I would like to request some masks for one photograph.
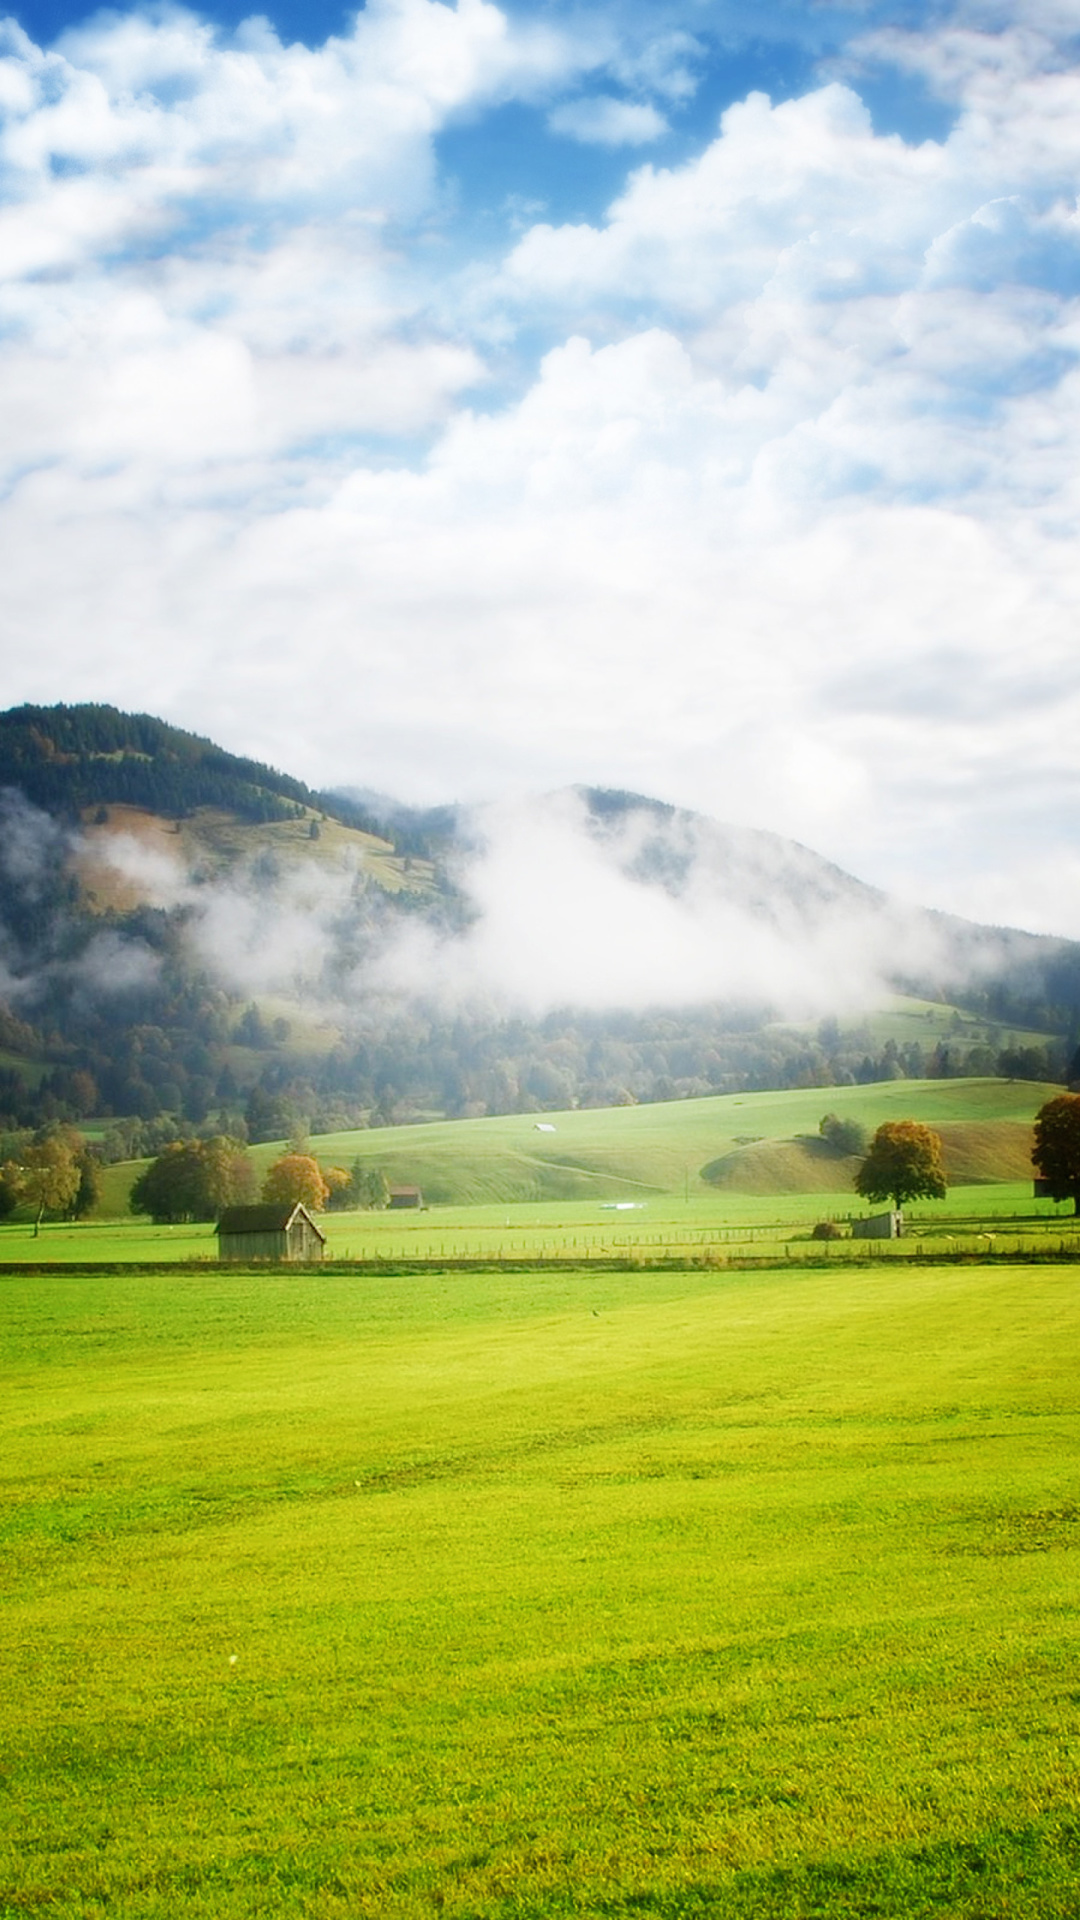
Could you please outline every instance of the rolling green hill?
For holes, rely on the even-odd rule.
[[[849,1188],[857,1161],[825,1152],[817,1130],[826,1111],[859,1121],[871,1132],[886,1119],[915,1118],[941,1130],[952,1184],[1030,1179],[1031,1122],[1038,1107],[1058,1089],[1036,1083],[995,1080],[887,1082],[870,1087],[799,1090],[544,1115],[519,1115],[333,1133],[315,1138],[311,1147],[323,1165],[351,1165],[354,1160],[382,1168],[392,1184],[419,1184],[429,1205],[472,1205],[546,1201],[653,1200],[720,1189],[736,1194],[835,1193]],[[108,1210],[123,1212],[135,1167],[116,1168],[109,1173]],[[280,1141],[255,1149],[256,1164],[265,1169],[282,1149]],[[732,1170],[720,1180],[710,1173],[717,1163]]]
[[[322,1161],[358,1158],[384,1166],[391,1180],[419,1184],[428,1199],[449,1201],[588,1197],[601,1191],[629,1198],[707,1189],[705,1169],[726,1156],[746,1157],[747,1176],[726,1181],[733,1191],[751,1193],[831,1190],[848,1186],[854,1162],[824,1153],[817,1128],[828,1110],[862,1122],[870,1132],[886,1119],[915,1118],[942,1130],[955,1183],[1029,1177],[1028,1141],[1034,1112],[1058,1089],[1034,1083],[993,1080],[888,1082],[870,1087],[799,1090],[545,1115],[541,1124],[555,1127],[552,1133],[539,1131],[535,1117],[514,1116],[328,1136],[315,1142]]]

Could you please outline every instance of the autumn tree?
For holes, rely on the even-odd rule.
[[[328,1189],[327,1207],[331,1210],[341,1210],[349,1207],[353,1204],[350,1175],[347,1169],[337,1165],[333,1165],[321,1169]]]
[[[261,1197],[264,1202],[285,1204],[300,1202],[310,1211],[318,1211],[324,1208],[329,1197],[330,1190],[317,1162],[311,1155],[291,1153],[280,1157],[270,1168],[263,1183]]]
[[[227,1206],[244,1204],[254,1199],[256,1184],[255,1170],[243,1143],[230,1135],[214,1135],[198,1143],[202,1150],[206,1196],[209,1206],[207,1217],[214,1217]]]
[[[945,1198],[947,1187],[940,1137],[930,1128],[914,1121],[885,1122],[877,1129],[868,1152],[855,1177],[855,1191],[864,1198],[877,1203],[891,1198],[897,1211],[909,1200],[920,1198]]]
[[[1075,1213],[1080,1214],[1080,1094],[1062,1092],[1043,1105],[1036,1116],[1032,1161],[1054,1200],[1072,1199]]]

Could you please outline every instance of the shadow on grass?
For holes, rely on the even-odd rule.
[[[1017,1830],[993,1828],[972,1842],[944,1842],[921,1849],[890,1849],[862,1861],[816,1863],[738,1873],[726,1882],[590,1898],[587,1911],[606,1920],[943,1920],[1018,1920],[1076,1920],[1080,1907],[1080,1821],[1051,1819]],[[516,1902],[502,1910],[520,1920],[567,1920],[582,1910],[573,1895],[556,1894],[534,1905]]]

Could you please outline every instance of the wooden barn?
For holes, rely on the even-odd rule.
[[[419,1209],[423,1208],[423,1198],[421,1189],[417,1186],[407,1185],[391,1185],[388,1189],[388,1206],[392,1209],[403,1209],[408,1208]]]
[[[233,1206],[223,1211],[216,1227],[221,1260],[317,1262],[325,1256],[325,1237],[301,1202]]]

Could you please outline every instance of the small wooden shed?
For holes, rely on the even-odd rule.
[[[898,1211],[892,1211],[882,1214],[852,1219],[851,1230],[852,1238],[879,1239],[892,1239],[901,1237],[903,1230],[902,1214]]]
[[[317,1262],[324,1257],[326,1240],[302,1202],[233,1206],[223,1211],[216,1227],[220,1258],[224,1260]]]
[[[391,1185],[388,1189],[388,1205],[390,1209],[423,1208],[423,1198],[421,1189],[417,1186],[409,1185]]]

